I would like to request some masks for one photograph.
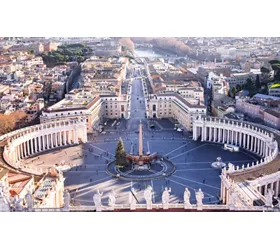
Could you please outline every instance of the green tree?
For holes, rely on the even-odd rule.
[[[233,98],[234,98],[236,93],[237,93],[237,91],[235,87],[232,87],[230,91],[229,92],[229,96]]]
[[[280,80],[280,61],[278,60],[272,60],[268,62],[270,63],[272,68],[274,71],[274,79],[275,81]]]
[[[260,73],[267,74],[271,71],[269,69],[265,67],[261,67],[260,71],[262,72]]]
[[[249,77],[246,81],[246,85],[245,83],[242,87],[242,89],[250,90],[249,91],[253,89],[254,88],[252,79],[250,78]]]
[[[236,90],[237,92],[241,90],[242,90],[242,89],[241,85],[237,84],[236,86]]]
[[[257,75],[256,78],[256,83],[255,84],[258,91],[261,87],[261,85],[259,75]]]
[[[122,167],[126,165],[126,154],[124,146],[124,144],[121,138],[120,138],[118,142],[115,154],[116,164],[118,167]]]
[[[77,58],[77,62],[79,62],[79,63],[84,61],[84,57],[82,56],[78,56]]]

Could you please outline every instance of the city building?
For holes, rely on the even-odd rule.
[[[183,98],[180,94],[172,92],[166,92],[154,95],[150,95],[148,103],[148,116],[152,118],[159,118],[157,119],[166,118],[172,118],[176,120],[180,124],[188,130],[192,131],[193,124],[193,120],[196,116],[201,115],[206,115],[206,108],[203,103],[199,105],[197,104],[192,104]]]
[[[99,129],[99,125],[107,118],[111,119],[128,118],[128,102],[127,95],[122,96],[112,95],[100,95],[87,91],[83,89],[75,89],[70,92],[66,94],[64,99],[52,106],[43,111],[40,117],[40,123],[44,123],[52,121],[58,121],[71,119],[76,118],[82,118],[86,119],[88,132],[92,132],[95,130]]]

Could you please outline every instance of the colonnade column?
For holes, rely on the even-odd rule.
[[[47,133],[46,138],[46,149],[49,149],[49,135]]]
[[[242,132],[239,132],[239,137],[238,146],[242,147]]]
[[[41,142],[41,136],[39,136],[38,139],[39,148],[39,152],[40,152],[42,147]]]
[[[31,152],[31,156],[34,152],[33,149],[33,139],[30,140],[30,146],[31,150],[30,154]]]
[[[197,140],[196,136],[197,137],[196,135],[197,129],[197,128],[195,125],[193,128],[193,140]]]
[[[247,145],[246,149],[249,150],[250,146],[250,136],[251,135],[247,134]]]
[[[258,139],[258,148],[257,152],[260,156],[261,148],[261,141],[262,140]]]
[[[66,131],[64,131],[63,134],[63,142],[65,146],[66,144]]]
[[[20,159],[23,159],[24,158],[23,149],[23,143],[21,143],[20,146]]]
[[[58,145],[57,139],[58,133],[56,131],[55,135],[55,139],[54,142],[56,148]]]
[[[254,137],[252,136],[250,136],[250,144],[249,148],[251,148],[248,150],[253,151],[254,139]]]
[[[229,144],[229,140],[230,132],[227,128],[227,144]]]
[[[28,156],[27,155],[27,149],[26,140],[23,144],[24,152],[24,157]]]
[[[34,138],[35,142],[35,153],[39,152],[38,151],[38,148],[37,137]]]
[[[214,127],[214,142],[217,142],[217,140],[218,128]]]
[[[275,192],[275,196],[277,196],[278,198],[279,192],[279,180],[277,180],[276,183]]]
[[[53,148],[53,133],[51,133],[50,136],[50,148]]]
[[[30,154],[30,140],[27,141],[27,145],[28,157]]]

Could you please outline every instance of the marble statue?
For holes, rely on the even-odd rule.
[[[163,209],[168,209],[170,197],[171,188],[168,189],[166,186],[165,189],[162,194],[162,199]]]
[[[97,213],[98,212],[102,211],[102,203],[101,198],[103,195],[103,191],[101,194],[98,188],[96,195],[95,193],[93,197],[93,198],[95,205]]]
[[[32,211],[33,207],[33,202],[32,195],[30,191],[30,189],[25,196],[25,200],[27,205],[27,211]]]
[[[137,193],[133,187],[129,193],[129,198],[130,210],[135,210],[136,208],[136,203],[137,201],[135,197],[136,197]]]
[[[144,193],[144,197],[146,201],[147,207],[148,210],[152,209],[152,197],[153,193],[152,188],[150,185],[145,189]]]
[[[201,190],[200,188],[195,194],[196,195],[197,207],[198,210],[202,210],[203,201],[204,195],[202,191]]]
[[[234,167],[235,167],[234,164],[233,164],[229,162],[228,165],[228,170],[231,172],[235,170]]]
[[[68,190],[64,190],[64,196],[63,194],[64,200],[63,212],[64,211],[69,211],[70,203],[71,199],[70,194]]]
[[[273,205],[273,198],[274,192],[271,188],[269,189],[268,190],[265,196],[266,200],[266,204],[265,205],[269,207],[272,207]]]
[[[113,189],[109,194],[108,199],[108,203],[110,207],[114,209],[114,208],[116,201],[116,194]]]
[[[21,198],[16,198],[14,201],[14,207],[16,212],[22,212],[23,210],[22,201],[24,200]]]
[[[190,207],[191,206],[190,201],[191,194],[187,187],[186,186],[184,193],[184,208],[186,209]]]
[[[8,201],[5,196],[3,191],[3,187],[4,186],[0,185],[0,212],[10,212],[11,210],[10,211],[10,206]]]

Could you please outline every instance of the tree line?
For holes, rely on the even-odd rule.
[[[0,114],[0,135],[2,135],[10,132],[21,127],[21,125],[25,124],[26,113],[24,111],[18,110],[8,114]]]
[[[73,61],[77,61],[78,63],[82,62],[86,59],[88,55],[91,50],[90,49],[87,45],[83,44],[69,44],[65,45],[60,45],[56,51],[51,51],[47,53],[43,52],[41,55],[45,64],[48,66],[52,66],[62,64],[66,64],[66,62]]]

